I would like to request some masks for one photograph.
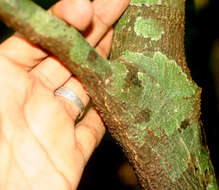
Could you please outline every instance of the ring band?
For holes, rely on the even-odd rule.
[[[61,96],[71,101],[77,105],[79,107],[81,115],[83,114],[85,107],[81,100],[76,93],[72,90],[66,89],[68,88],[61,87],[59,88],[55,91],[55,95],[57,96]]]

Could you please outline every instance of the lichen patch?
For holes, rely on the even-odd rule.
[[[135,22],[134,29],[135,33],[139,36],[141,36],[145,38],[149,38],[153,41],[158,41],[165,32],[164,33],[164,29],[160,24],[159,26],[158,22],[151,18],[143,19],[145,18],[139,17],[138,17]]]

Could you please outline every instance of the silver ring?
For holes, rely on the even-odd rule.
[[[81,115],[83,114],[85,107],[81,100],[76,93],[72,90],[66,89],[68,88],[61,87],[59,88],[55,91],[55,95],[57,96],[61,96],[71,101],[77,105],[79,107]]]

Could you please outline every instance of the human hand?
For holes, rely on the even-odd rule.
[[[0,189],[3,190],[46,190],[50,189],[57,190],[65,190],[76,189],[80,180],[83,170],[94,149],[100,142],[104,134],[105,130],[104,126],[97,112],[92,108],[88,111],[82,121],[74,125],[76,119],[81,110],[72,102],[61,96],[55,96],[54,91],[62,86],[75,91],[82,101],[84,105],[88,104],[89,98],[81,83],[75,78],[71,74],[62,64],[58,59],[53,56],[49,55],[41,49],[25,40],[21,35],[16,33],[0,45],[0,151]],[[111,45],[112,35],[113,31],[112,26],[128,5],[129,0],[95,0],[93,3],[88,0],[61,0],[49,10],[50,12],[64,20],[82,32],[89,43],[105,58],[108,56]]]

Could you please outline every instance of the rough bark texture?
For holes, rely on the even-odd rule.
[[[112,51],[111,62],[102,59],[85,41],[78,32],[61,21],[48,14],[28,0],[0,0],[0,15],[7,24],[23,34],[31,41],[40,45],[60,58],[64,63],[84,84],[108,127],[112,135],[123,148],[135,170],[143,189],[183,189],[205,189],[212,190],[217,188],[214,172],[207,148],[203,143],[201,137],[201,123],[199,119],[200,111],[200,88],[192,81],[185,62],[184,49],[184,0],[132,0],[129,7],[117,24]]]

